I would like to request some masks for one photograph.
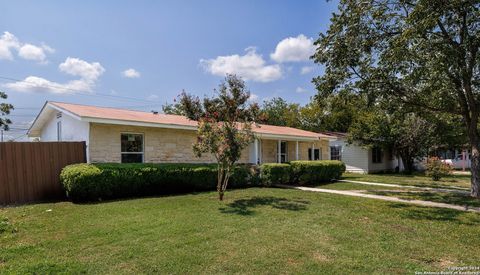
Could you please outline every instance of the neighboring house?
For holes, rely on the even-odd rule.
[[[214,162],[213,156],[207,154],[197,159],[192,150],[192,145],[196,139],[197,122],[190,120],[183,116],[161,114],[154,112],[146,112],[55,102],[46,102],[27,133],[29,137],[38,138],[42,141],[85,141],[87,146],[87,162],[117,162],[184,163],[203,163]],[[252,128],[256,139],[242,154],[240,163],[253,163],[285,162],[295,160],[318,160],[330,158],[329,143],[330,136],[292,128],[266,125],[257,125]]]
[[[398,160],[391,152],[384,150],[379,147],[368,149],[358,145],[352,144],[348,144],[346,140],[347,133],[331,132],[324,132],[323,135],[329,135],[336,138],[330,141],[330,159],[343,161],[346,165],[346,169],[348,172],[363,173],[372,173],[386,171],[394,171],[398,166],[402,170],[402,165]]]

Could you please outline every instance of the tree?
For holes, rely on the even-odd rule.
[[[286,102],[283,98],[279,97],[275,97],[269,100],[265,100],[261,109],[260,117],[261,117],[263,122],[270,125],[282,126],[295,127],[295,128],[300,127],[300,123],[299,119],[300,115],[300,105],[296,103],[290,103]]]
[[[5,116],[10,114],[10,111],[14,109],[13,105],[3,102],[1,103],[0,104],[0,130],[4,129],[2,130],[8,131],[9,129],[9,124],[13,123],[12,122],[10,119],[6,118],[5,117]],[[8,97],[6,93],[0,91],[0,99],[7,99]]]
[[[341,0],[337,12],[331,19],[331,23],[327,32],[321,34],[315,44],[318,48],[313,57],[315,62],[326,65],[325,74],[316,78],[314,82],[321,96],[347,90],[356,93],[366,93],[375,98],[395,99],[396,102],[412,108],[417,112],[428,110],[429,112],[461,116],[472,149],[471,176],[471,195],[480,199],[480,136],[478,127],[480,112],[480,57],[478,53],[480,46],[480,2],[473,0],[429,1],[425,0],[374,0],[370,1],[350,0]]]
[[[425,120],[412,113],[406,113],[396,112],[392,114],[387,113],[378,107],[373,110],[365,111],[360,114],[349,130],[348,139],[349,143],[356,143],[362,146],[371,148],[377,146],[387,150],[392,150],[392,153],[401,158],[406,172],[411,173],[414,169],[414,161],[427,155],[428,151],[432,144],[433,138],[433,127]]]
[[[185,113],[184,111],[181,103],[174,102],[173,104],[167,102],[165,105],[162,105],[162,110],[164,114],[179,115],[185,115]]]
[[[242,152],[253,140],[253,134],[251,128],[258,115],[259,109],[256,104],[248,104],[250,93],[246,88],[243,80],[233,75],[227,75],[224,82],[220,84],[216,97],[210,98],[204,98],[202,103],[198,97],[187,94],[184,91],[180,96],[180,103],[186,116],[191,119],[199,122],[197,134],[197,140],[193,147],[194,153],[199,157],[206,153],[212,154],[216,160],[218,167],[217,190],[219,195],[219,199],[223,200],[229,179],[233,171],[235,163],[239,160]]]

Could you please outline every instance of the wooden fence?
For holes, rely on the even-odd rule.
[[[69,164],[86,162],[86,147],[85,142],[0,142],[0,205],[25,203],[29,202],[51,200],[64,198],[65,195],[59,180],[59,175],[62,168]]]

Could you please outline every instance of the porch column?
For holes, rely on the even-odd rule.
[[[315,143],[312,143],[312,149],[311,156],[311,160],[315,160]]]
[[[280,163],[281,163],[281,140],[278,140],[277,147],[277,162]]]
[[[259,164],[258,155],[258,140],[256,137],[254,140],[254,156],[255,164]]]
[[[296,141],[296,160],[299,160],[299,143],[300,142]]]

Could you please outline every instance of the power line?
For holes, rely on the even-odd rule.
[[[30,81],[17,79],[15,78],[4,76],[0,76],[0,79],[4,79],[5,80],[25,83],[29,84],[34,87],[40,87],[48,88],[48,87],[56,89],[61,89],[75,92],[76,95],[93,96],[100,96],[119,99],[136,101],[141,102],[156,103],[158,102],[148,100],[131,97],[122,96],[102,93],[96,93],[94,94],[84,91],[70,88],[56,85],[35,83]]]

